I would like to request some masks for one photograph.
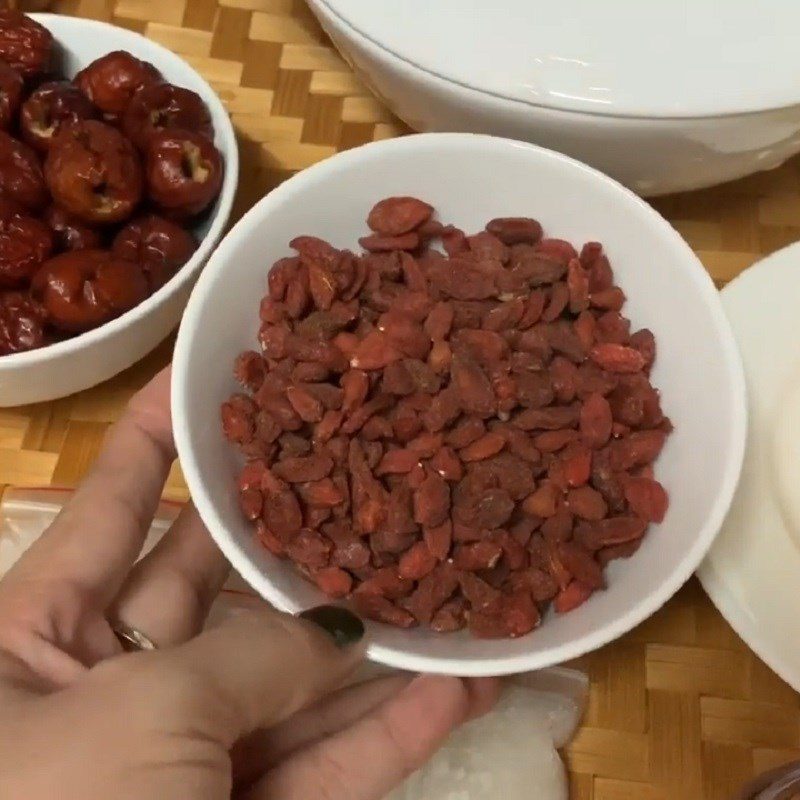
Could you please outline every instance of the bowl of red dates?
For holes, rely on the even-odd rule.
[[[176,326],[196,277],[227,224],[238,175],[238,153],[231,122],[216,93],[186,62],[156,43],[136,33],[92,20],[0,9],[0,407],[48,400],[90,387],[122,371],[155,347]]]
[[[370,621],[370,657],[396,667],[469,676],[533,670],[574,658],[623,634],[657,610],[691,575],[710,546],[730,503],[741,466],[746,423],[743,376],[735,344],[712,281],[686,243],[651,206],[606,176],[560,154],[510,140],[465,134],[423,134],[362,146],[301,172],[258,203],[225,238],[200,277],[181,323],[175,353],[172,394],[176,441],[190,492],[211,534],[246,580],[271,603],[292,613],[325,602],[346,604]]]

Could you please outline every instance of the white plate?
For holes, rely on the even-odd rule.
[[[796,77],[800,69],[800,50],[797,46],[800,4],[791,0],[725,0],[680,0],[649,2],[638,0],[563,0],[559,2],[527,0],[322,0],[329,10],[380,47],[429,72],[472,89],[531,104],[572,111],[627,116],[691,117],[753,112],[790,106],[800,102],[800,90]]]
[[[800,598],[797,587],[800,576],[800,522],[798,512],[800,461],[800,337],[798,333],[798,305],[800,301],[800,244],[795,244],[761,261],[727,286],[721,295],[741,352],[749,395],[749,431],[745,461],[737,493],[724,527],[698,573],[706,592],[732,627],[760,658],[796,690],[800,691],[800,637],[798,633]]]

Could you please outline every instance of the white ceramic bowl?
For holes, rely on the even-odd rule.
[[[690,576],[706,553],[726,513],[739,475],[745,435],[745,399],[741,364],[714,285],[689,247],[661,216],[627,189],[594,170],[557,153],[510,140],[470,134],[423,134],[375,143],[340,154],[298,174],[260,201],[229,233],[212,256],[191,297],[179,331],[173,367],[172,404],[178,454],[192,496],[207,527],[233,565],[256,590],[280,608],[295,612],[323,602],[325,598],[287,563],[275,559],[259,545],[238,507],[236,481],[240,459],[221,434],[219,406],[237,387],[232,376],[232,361],[240,351],[257,347],[258,307],[269,265],[289,252],[287,241],[300,234],[315,234],[340,247],[355,247],[372,203],[391,194],[412,194],[433,203],[442,220],[477,231],[493,216],[530,215],[540,219],[547,234],[577,242],[602,240],[628,299],[626,310],[635,327],[649,326],[657,336],[659,351],[654,377],[675,427],[656,469],[673,498],[665,523],[652,529],[633,560],[611,564],[608,589],[571,614],[547,619],[534,634],[512,641],[478,641],[465,634],[439,635],[420,629],[406,631],[373,624],[370,656],[376,661],[407,669],[468,675],[502,674],[536,669],[574,658],[621,635],[658,609]]]
[[[778,2],[768,14],[750,0],[730,0],[721,16],[717,0],[697,0],[691,3],[636,3],[629,0],[572,0],[568,12],[558,3],[532,3],[527,0],[441,0],[435,3],[403,0],[307,0],[325,30],[364,83],[413,129],[421,131],[471,131],[525,140],[566,153],[605,172],[646,197],[699,188],[777,166],[800,150],[800,90],[794,77],[800,68],[800,54],[793,39],[800,20],[800,4]]]
[[[225,171],[221,192],[212,211],[193,231],[200,244],[193,256],[172,280],[138,306],[102,327],[41,349],[0,357],[0,408],[44,401],[68,395],[100,383],[132,365],[160,343],[178,323],[192,286],[212,250],[222,235],[229,217],[238,179],[238,149],[230,118],[215,92],[201,76],[181,58],[160,45],[137,33],[97,21],[50,14],[32,14],[54,34],[65,75],[71,76],[100,56],[115,50],[126,50],[154,64],[170,82],[193,90],[201,96],[210,110],[215,130],[215,142],[224,157]]]

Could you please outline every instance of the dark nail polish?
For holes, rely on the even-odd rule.
[[[347,609],[339,606],[329,605],[323,605],[302,612],[299,616],[319,626],[332,637],[337,647],[344,648],[356,643],[362,639],[365,631],[363,622],[360,618]]]

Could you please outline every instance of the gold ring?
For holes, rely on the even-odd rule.
[[[156,649],[156,645],[146,636],[136,629],[118,621],[110,623],[113,632],[117,638],[125,652],[130,652],[151,651]]]

